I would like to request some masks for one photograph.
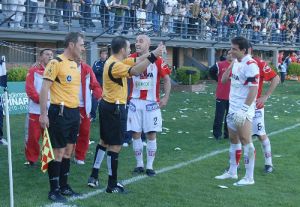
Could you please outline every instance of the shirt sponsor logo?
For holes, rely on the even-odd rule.
[[[147,104],[146,107],[146,111],[153,111],[159,108],[159,105],[155,102],[156,103]]]

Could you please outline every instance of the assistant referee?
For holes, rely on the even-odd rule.
[[[79,194],[73,191],[67,181],[70,169],[70,158],[76,141],[79,128],[80,119],[79,106],[79,96],[81,80],[81,76],[76,63],[74,60],[79,59],[84,51],[84,37],[82,34],[75,32],[71,32],[66,35],[64,44],[65,48],[63,53],[48,63],[44,73],[43,82],[40,97],[40,105],[41,109],[40,122],[42,128],[49,127],[49,134],[55,158],[56,159],[48,163],[48,171],[50,186],[50,190],[48,197],[51,201],[58,202],[65,202],[68,200],[63,196],[79,196]],[[50,106],[47,114],[47,102],[49,90],[50,90]]]

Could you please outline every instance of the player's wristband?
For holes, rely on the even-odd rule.
[[[151,52],[149,56],[146,58],[152,63],[154,63],[157,59],[153,53]]]
[[[244,104],[243,103],[241,110],[245,111],[246,113],[248,111],[249,107],[248,105]]]

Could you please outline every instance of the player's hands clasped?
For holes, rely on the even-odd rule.
[[[249,108],[249,106],[245,104],[243,104],[242,108],[233,115],[233,120],[236,126],[239,127],[243,126],[246,120],[247,116],[247,112]]]

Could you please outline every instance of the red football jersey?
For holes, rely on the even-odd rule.
[[[275,77],[277,76],[276,72],[270,67],[268,65],[266,62],[257,57],[253,57],[254,60],[256,61],[260,71],[259,70],[260,75],[259,82],[257,98],[260,98],[262,93],[263,86],[263,82],[266,81],[270,81]],[[258,108],[263,108],[263,106],[262,106]]]
[[[129,99],[133,98],[151,101],[154,101],[159,102],[160,98],[160,79],[165,76],[170,74],[172,72],[171,71],[167,64],[162,61],[164,60],[160,57],[159,56],[155,62],[155,63],[149,65],[145,71],[141,74],[138,76],[132,76],[132,78],[130,84],[130,88]],[[137,53],[134,53],[129,56],[132,57],[138,57]]]

